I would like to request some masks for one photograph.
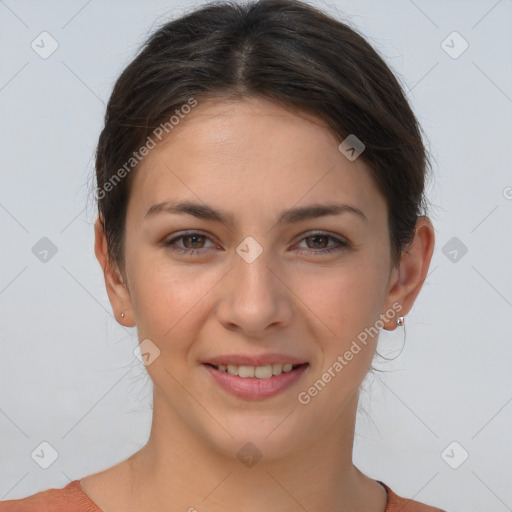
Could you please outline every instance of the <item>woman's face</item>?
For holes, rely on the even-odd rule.
[[[147,370],[155,386],[154,409],[161,425],[194,434],[219,451],[232,456],[249,440],[265,455],[278,456],[312,442],[329,439],[350,422],[345,405],[354,403],[359,387],[371,365],[377,340],[373,335],[383,315],[393,313],[391,291],[397,275],[392,266],[386,204],[360,158],[351,161],[340,151],[333,135],[310,116],[296,115],[266,100],[252,98],[234,102],[200,102],[173,130],[165,142],[150,151],[137,171],[127,212],[125,247],[126,274],[133,317],[140,341],[149,340],[141,351],[149,351]],[[230,377],[206,364],[209,360],[220,364],[229,357],[258,358],[271,354],[276,362],[307,362],[306,366],[269,379]],[[178,205],[185,202],[197,204],[186,213],[155,206],[164,203]],[[326,215],[309,207],[335,205],[343,205],[337,213]],[[278,381],[289,384],[278,392]],[[343,357],[352,348],[352,358]]]

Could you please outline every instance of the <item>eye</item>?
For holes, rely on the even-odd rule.
[[[339,251],[348,248],[349,244],[345,241],[339,238],[333,236],[327,233],[317,232],[303,238],[302,241],[306,241],[306,245],[308,245],[310,250],[306,250],[306,252],[313,253],[327,254]],[[324,246],[329,240],[334,241],[336,245],[329,247]],[[308,239],[312,241],[312,245],[307,243]],[[299,252],[303,252],[303,249],[300,249]],[[320,250],[313,250],[318,249]]]
[[[164,247],[171,251],[186,254],[198,254],[203,252],[205,241],[212,241],[210,237],[200,232],[185,232],[161,243]],[[302,238],[301,242],[306,240],[307,249],[299,249],[300,252],[327,254],[342,250],[349,247],[349,243],[328,233],[318,232]],[[329,241],[335,241],[334,247],[324,246]],[[177,244],[180,240],[185,247],[181,247]],[[214,247],[218,247],[213,242]],[[309,239],[312,243],[308,243]]]
[[[195,254],[201,252],[200,249],[203,249],[202,244],[204,244],[204,240],[211,240],[210,238],[203,234],[199,232],[189,232],[187,233],[182,233],[175,237],[169,240],[164,241],[162,244],[164,247],[174,252],[184,253],[189,254]],[[182,240],[185,246],[184,248],[176,245],[179,240]]]

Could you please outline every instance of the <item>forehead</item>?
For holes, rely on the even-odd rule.
[[[200,103],[187,115],[180,119],[179,123],[160,144],[149,152],[137,169],[130,201],[141,216],[152,205],[161,201],[183,198],[199,200],[226,208],[226,203],[246,205],[253,208],[270,208],[290,206],[300,202],[313,202],[351,200],[361,209],[377,206],[381,198],[362,159],[350,161],[338,150],[339,142],[321,120],[309,113],[290,111],[271,101],[258,98],[235,100],[211,100]]]

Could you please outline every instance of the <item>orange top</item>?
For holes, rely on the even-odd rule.
[[[0,512],[103,512],[89,497],[82,489],[79,480],[74,480],[61,489],[52,488],[44,491],[39,492],[24,498],[4,501],[0,501]],[[388,498],[387,504],[385,512],[446,512],[441,509],[429,506],[419,502],[400,497],[393,492],[387,485],[380,481],[376,481],[385,488]]]

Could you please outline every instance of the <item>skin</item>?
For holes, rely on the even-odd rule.
[[[308,114],[291,112],[267,100],[253,98],[234,101],[203,101],[141,162],[128,205],[125,246],[125,266],[121,268],[107,258],[107,243],[98,221],[95,226],[95,253],[104,271],[106,288],[116,319],[125,326],[136,326],[140,342],[148,337],[161,353],[146,369],[154,384],[153,422],[148,444],[125,461],[81,480],[82,489],[106,512],[133,510],[193,510],[258,512],[262,510],[384,512],[387,500],[385,489],[354,466],[352,453],[359,388],[372,363],[378,337],[369,338],[367,345],[305,406],[297,402],[298,393],[308,389],[351,345],[355,338],[395,304],[403,306],[399,314],[384,321],[384,329],[395,330],[397,316],[408,314],[425,280],[434,247],[434,230],[427,217],[419,217],[414,240],[395,268],[392,263],[385,198],[377,190],[361,157],[351,162],[337,149],[339,143],[321,121]],[[302,357],[310,366],[296,384],[272,398],[252,401],[234,397],[221,389],[201,364],[209,357],[233,353],[256,354],[274,352]],[[189,199],[233,214],[233,227],[187,215],[161,214],[145,220],[148,207],[169,199]],[[349,204],[365,212],[366,221],[351,213],[321,217],[287,225],[275,224],[280,211],[289,208],[333,201]],[[193,256],[172,252],[160,244],[187,230],[198,230],[206,237],[179,239],[176,246],[200,251]],[[250,264],[235,252],[246,236],[252,236],[264,251]],[[237,452],[250,440],[264,456],[250,468],[237,459]],[[329,255],[320,250],[337,246],[335,239],[313,237],[317,229],[350,244]]]

